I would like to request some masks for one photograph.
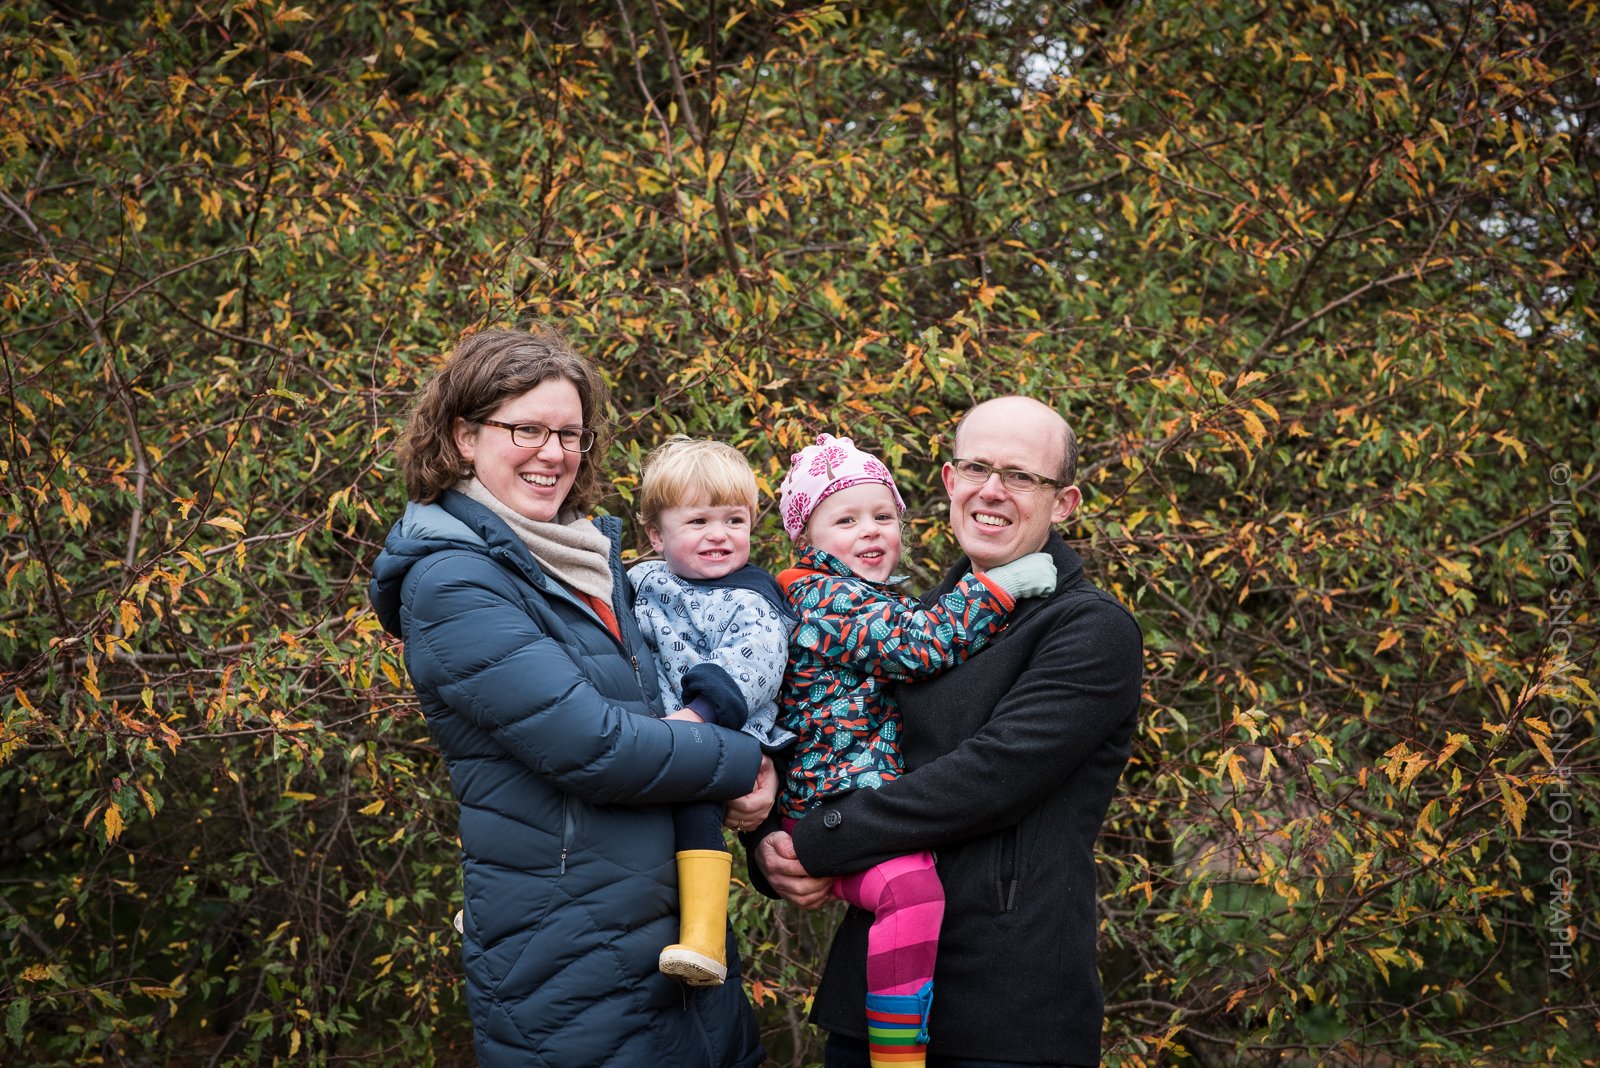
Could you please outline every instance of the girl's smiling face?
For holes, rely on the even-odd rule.
[[[840,559],[855,575],[874,582],[884,582],[894,573],[901,555],[902,545],[899,513],[893,492],[882,483],[863,483],[837,492],[824,499],[809,516],[802,541]]]

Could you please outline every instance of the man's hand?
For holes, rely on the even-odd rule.
[[[774,802],[777,790],[777,777],[773,763],[769,756],[762,754],[755,785],[749,793],[728,803],[723,826],[741,832],[753,830],[764,821]]]
[[[772,888],[785,899],[804,909],[816,909],[828,900],[835,879],[811,877],[799,861],[791,834],[777,830],[764,838],[757,847],[756,860]]]

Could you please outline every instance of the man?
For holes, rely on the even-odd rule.
[[[935,850],[947,901],[935,975],[928,1064],[945,1068],[1000,1068],[1013,1065],[1097,1065],[1100,1058],[1103,1003],[1096,964],[1096,878],[1092,849],[1126,760],[1140,696],[1142,638],[1129,612],[1085,577],[1082,560],[1053,527],[1069,518],[1081,499],[1075,480],[1077,444],[1069,425],[1051,408],[1027,397],[1003,397],[975,406],[957,427],[954,458],[942,468],[954,533],[968,558],[957,562],[931,597],[948,590],[969,568],[980,573],[1041,549],[1052,556],[1059,574],[1055,594],[1019,603],[1006,629],[989,647],[935,680],[899,688],[908,772],[876,790],[860,790],[821,804],[788,833],[770,833],[753,852],[772,889],[805,908],[826,901],[833,877],[917,849]],[[837,933],[813,1007],[812,1020],[829,1032],[826,1068],[868,1068],[864,1010],[867,912],[851,910]]]

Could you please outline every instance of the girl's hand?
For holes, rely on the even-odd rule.
[[[769,756],[763,754],[754,786],[749,793],[728,803],[723,826],[740,832],[753,830],[764,821],[776,798],[777,780],[774,765]]]

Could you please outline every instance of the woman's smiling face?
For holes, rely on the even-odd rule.
[[[472,466],[477,478],[500,502],[526,518],[544,523],[556,520],[577,475],[584,454],[564,450],[555,432],[538,448],[524,448],[513,443],[512,432],[501,427],[474,425],[458,418],[453,434],[462,458]],[[583,425],[584,415],[578,389],[566,378],[552,378],[517,396],[502,402],[488,418],[515,425],[538,424],[555,431]]]

